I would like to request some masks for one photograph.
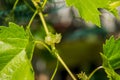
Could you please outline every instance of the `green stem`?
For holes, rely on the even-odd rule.
[[[11,13],[13,13],[19,1],[20,0],[16,0],[13,7],[11,11]]]
[[[16,0],[11,11],[10,11],[10,13],[4,18],[5,21],[2,23],[7,24],[8,22],[11,22],[11,21],[14,22],[14,11],[19,1],[19,0]],[[7,22],[7,23],[6,22]]]
[[[47,36],[49,33],[45,20],[43,16],[42,12],[39,12],[39,15],[43,24],[43,25],[44,28]]]
[[[58,69],[59,63],[58,59],[57,62],[56,67],[52,76],[50,80],[53,80]]]
[[[65,63],[58,53],[55,53],[56,56],[59,61],[64,67],[69,74],[73,80],[77,80],[70,70]]]
[[[44,0],[44,1],[42,5],[42,10],[44,8],[47,2],[47,0]]]
[[[77,80],[70,70],[67,66],[63,60],[60,56],[57,50],[56,49],[55,45],[51,45],[51,48],[54,53],[56,57],[59,61],[64,67],[67,71],[73,80]]]
[[[57,52],[54,52],[56,57],[58,60],[64,67],[72,78],[73,80],[77,80],[74,76],[70,70],[64,62],[60,56]],[[50,53],[53,53],[49,47],[44,43],[41,41],[35,41],[35,43],[43,45]],[[57,70],[56,68],[55,71],[51,79],[52,80],[53,80],[54,77]],[[54,47],[51,48],[56,49]],[[55,50],[54,49],[54,51],[55,51]]]
[[[88,80],[90,80],[90,79],[94,74],[95,72],[104,67],[102,66],[97,67],[90,75],[89,74]]]
[[[27,29],[30,29],[30,27],[38,11],[36,10],[33,15],[28,24]]]
[[[54,53],[56,57],[59,61],[64,67],[72,78],[73,80],[77,80],[74,76],[70,70],[64,62],[58,53],[54,45],[53,47],[51,44],[51,49],[54,51],[51,53]],[[49,33],[45,20],[43,16],[42,11],[41,11],[38,13],[40,17],[43,24],[43,26],[47,35],[49,35]],[[40,8],[38,4],[33,0],[32,1],[37,10],[41,9]]]
[[[25,4],[29,9],[30,7],[30,10],[34,12],[35,10],[28,4],[26,0],[23,0]]]
[[[43,24],[43,25],[44,28],[47,36],[49,33],[49,31],[46,24],[45,20],[43,16],[42,11],[41,11],[37,14],[39,15],[41,20]],[[41,9],[40,8],[38,4],[33,0],[32,1],[37,10]]]
[[[40,41],[35,41],[35,43],[43,45],[51,54],[52,52],[51,50],[44,42]]]

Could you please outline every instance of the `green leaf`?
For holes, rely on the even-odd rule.
[[[27,47],[26,48],[27,55],[29,60],[32,60],[33,53],[35,45],[34,39],[30,30],[31,29],[27,29],[26,32],[27,35],[29,40],[28,43]]]
[[[9,27],[1,26],[0,27],[0,39],[3,38],[17,38],[26,39],[26,34],[23,28],[24,27],[21,27],[15,24],[10,22],[9,25]]]
[[[112,68],[116,69],[120,68],[120,55],[119,57],[120,53],[120,39],[116,39],[116,41],[113,36],[108,40],[106,40],[106,42],[103,46],[103,52],[105,56],[106,56],[109,61],[111,66],[112,66]]]
[[[103,60],[103,64],[102,65],[105,70],[106,74],[107,72],[107,78],[108,76],[109,80],[120,80],[120,75],[117,74],[111,66],[109,62],[109,61],[105,55],[101,54],[101,56]]]
[[[111,0],[111,3],[109,5],[111,9],[115,9],[116,7],[120,6],[120,1],[118,0]]]
[[[28,42],[28,44],[26,48],[26,52],[29,60],[32,60],[33,52],[34,52],[35,42],[31,40]]]
[[[118,18],[120,18],[118,11],[116,8],[119,6],[120,6],[120,1],[118,0],[111,0],[110,4],[109,5],[108,10],[112,12],[113,14],[114,12],[114,15]]]
[[[111,36],[109,40],[106,40],[106,42],[103,46],[103,54],[101,54],[102,60],[103,60],[103,64],[102,65],[105,70],[105,72],[106,72],[109,79],[112,80],[120,80],[120,75],[119,75],[113,70],[116,69],[120,68],[120,56],[119,55],[120,51],[119,47],[120,43],[120,39],[114,39],[113,35],[112,38]]]
[[[97,25],[98,26],[100,26],[100,17],[99,19],[100,11],[99,13],[98,8],[105,8],[108,4],[110,0],[73,0],[75,1],[71,0],[66,0],[67,4],[71,6],[75,6],[79,11],[81,17],[87,21],[91,22]]]
[[[26,49],[29,44],[29,39],[24,30],[23,27],[21,27],[13,23],[9,23],[9,27],[1,26],[0,27],[0,80],[34,80],[34,75],[31,64],[29,63],[31,62],[29,58],[28,60],[28,56],[26,52],[28,52],[27,49]]]

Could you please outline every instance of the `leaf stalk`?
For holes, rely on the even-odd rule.
[[[77,80],[70,70],[67,66],[63,60],[60,56],[56,48],[55,49],[55,44],[51,45],[49,46],[51,46],[51,50],[47,49],[50,51],[52,50],[52,52],[56,57],[58,60],[64,67],[69,74],[73,80]],[[44,28],[47,36],[48,36],[50,32],[49,31],[47,27],[47,25],[42,12],[41,8],[38,4],[38,3],[34,1],[36,0],[32,0],[32,1],[34,5],[38,11],[38,15],[39,15],[42,22]],[[46,45],[45,47],[47,48]],[[46,2],[45,1],[45,3],[46,3]],[[40,43],[41,43],[41,42],[40,41]]]
[[[98,70],[103,68],[103,66],[101,66],[97,67],[94,71],[93,69],[93,72],[89,75],[88,80],[90,80],[90,79],[94,74],[94,73],[98,71]]]

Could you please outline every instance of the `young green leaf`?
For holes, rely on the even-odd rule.
[[[105,72],[106,72],[109,79],[112,80],[120,80],[120,75],[119,75],[113,70],[116,69],[120,68],[120,56],[119,55],[120,51],[119,47],[120,43],[120,39],[116,39],[116,41],[113,36],[112,37],[111,36],[109,40],[106,40],[106,42],[103,46],[103,54],[101,54],[102,60],[103,60],[103,64],[102,65],[105,70]]]
[[[114,14],[117,18],[120,18],[118,11],[116,8],[119,6],[120,6],[120,1],[118,0],[111,0],[111,1],[108,8],[110,12],[111,10],[112,14],[113,12]]]
[[[71,6],[75,6],[79,11],[81,17],[87,21],[89,21],[90,23],[90,21],[98,26],[100,26],[100,17],[99,19],[100,11],[99,13],[98,8],[103,8],[107,6],[110,0],[73,0],[75,1],[71,0],[66,0],[67,4]]]
[[[34,75],[32,69],[32,65],[31,67],[30,60],[29,61],[28,56],[26,52],[27,52],[26,50],[27,44],[28,46],[29,39],[24,30],[23,27],[21,27],[13,23],[9,23],[9,27],[1,26],[0,27],[0,80],[34,80]]]
[[[116,69],[120,68],[120,55],[119,57],[120,53],[120,39],[116,39],[116,41],[113,36],[108,40],[106,40],[106,42],[103,46],[103,52],[105,56],[106,56],[109,61],[111,66],[112,66],[112,68]]]
[[[109,61],[105,55],[101,54],[101,56],[103,60],[103,64],[102,65],[104,69],[107,74],[107,76],[109,79],[110,80],[120,80],[120,75],[117,74],[111,66],[109,62]]]
[[[120,1],[118,0],[112,0],[110,4],[109,3],[110,9],[114,9],[119,6],[120,6]]]

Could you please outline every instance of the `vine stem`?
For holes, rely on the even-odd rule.
[[[55,71],[54,72],[50,80],[54,80],[53,79],[57,71],[58,67],[58,62],[60,62],[64,67],[72,78],[73,80],[77,80],[74,76],[70,70],[64,62],[60,56],[59,53],[55,52],[54,52],[56,57],[58,60]],[[40,41],[36,41],[34,42],[42,45],[51,53],[53,53],[51,50],[44,42]],[[56,47],[52,47],[52,49],[56,49],[54,48]],[[55,51],[57,50],[53,50]]]
[[[10,14],[7,15],[5,19],[5,22],[9,20],[8,19],[9,17],[14,19],[14,11],[19,1],[20,0],[16,0],[11,11],[10,10]]]
[[[20,1],[18,0],[16,0],[13,7],[11,11],[11,13],[13,13],[16,7],[18,2]]]
[[[89,75],[88,80],[90,80],[90,79],[94,74],[94,73],[100,69],[104,68],[102,67],[104,66],[100,66],[98,67]]]
[[[56,57],[66,70],[69,74],[73,80],[77,80],[68,67],[60,56],[55,46],[56,45],[51,45],[51,48],[54,53]]]
[[[56,56],[59,61],[64,67],[69,74],[73,80],[77,80],[70,70],[65,63],[58,53],[55,53]]]
[[[46,33],[47,36],[49,34],[49,30],[48,29],[44,18],[41,10],[39,10],[40,8],[38,4],[33,0],[32,1],[33,3],[36,8],[37,9],[39,9],[37,10],[41,12],[38,12],[38,16],[39,15],[41,20]]]
[[[52,76],[50,80],[54,80],[52,79],[54,78],[56,73],[58,69],[59,63],[58,59],[57,62],[56,67]]]
[[[34,42],[42,45],[51,53],[53,52],[51,50],[44,42],[40,41],[36,41]]]
[[[14,5],[12,9],[12,13],[14,11],[16,7],[18,2],[20,1],[18,0],[16,0]]]
[[[24,0],[23,1],[28,8],[33,12],[36,11],[26,2],[28,1]]]
[[[73,80],[77,80],[70,70],[67,66],[63,60],[60,56],[55,47],[56,46],[51,45],[51,48],[53,52],[51,53],[54,53],[59,62],[61,63],[69,74]],[[39,11],[38,14],[39,15],[41,20],[43,24],[44,30],[45,28],[46,35],[49,35],[49,31],[47,27],[46,23],[41,10],[40,11],[41,7],[33,0],[32,1],[37,10]]]
[[[44,18],[42,12],[39,12],[39,15],[43,24],[46,34],[47,36],[49,33],[49,32]]]
[[[31,24],[32,24],[33,21],[35,17],[38,12],[37,10],[36,10],[33,15],[28,24],[27,29],[29,29]]]
[[[47,0],[44,0],[43,5],[42,3],[42,8],[44,8],[47,2]]]

